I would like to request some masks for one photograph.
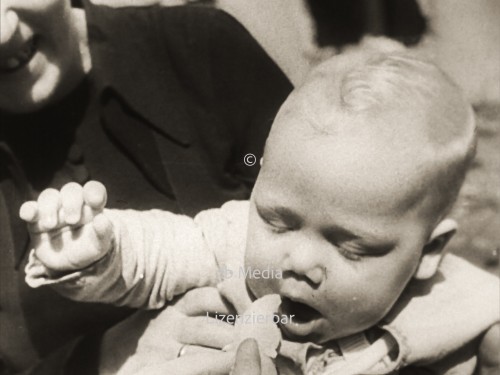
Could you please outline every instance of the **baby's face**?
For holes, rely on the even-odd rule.
[[[247,268],[273,271],[283,277],[247,279],[247,285],[256,297],[276,293],[282,296],[281,314],[294,315],[292,322],[282,327],[285,334],[296,340],[308,340],[320,343],[364,330],[380,321],[396,301],[415,271],[428,236],[428,227],[415,208],[419,199],[408,183],[412,179],[407,170],[411,164],[394,155],[385,143],[379,143],[370,131],[347,130],[341,134],[323,135],[305,131],[301,121],[287,118],[285,127],[279,121],[275,124],[267,145],[262,168],[252,196],[245,263]]]

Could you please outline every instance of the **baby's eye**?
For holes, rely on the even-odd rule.
[[[268,206],[256,204],[255,206],[259,217],[268,227],[272,232],[277,233],[284,233],[284,232],[297,230],[301,224],[300,217],[288,208]]]
[[[358,253],[356,253],[343,247],[339,246],[337,248],[340,254],[345,258],[349,260],[356,261],[358,261],[362,259],[364,257]]]
[[[263,222],[268,226],[270,230],[276,233],[283,233],[291,229],[278,215],[265,213],[260,210],[257,210],[258,215]]]
[[[278,219],[272,219],[261,216],[261,218],[263,221],[273,232],[278,233],[283,233],[292,229],[292,228],[289,227],[284,223]]]

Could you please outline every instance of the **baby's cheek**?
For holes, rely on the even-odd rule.
[[[252,239],[247,242],[245,257],[244,267],[246,283],[249,288],[256,297],[261,297],[270,294],[278,293],[280,284],[283,277],[282,270],[281,261],[279,257],[280,251],[275,247],[270,239],[255,235]],[[248,233],[250,235],[257,233]]]
[[[374,288],[370,288],[368,283],[359,283],[351,278],[351,283],[343,283],[342,280],[336,280],[336,287],[332,285],[328,288],[328,295],[323,296],[326,304],[324,311],[332,311],[328,318],[332,327],[332,332],[337,337],[350,334],[364,330],[376,324],[386,314],[386,303],[385,296],[377,292]]]
[[[356,307],[357,315],[357,321],[359,325],[367,328],[368,327],[372,326],[381,320],[388,312],[397,298],[397,291],[391,290],[387,290],[382,286],[377,287],[376,283],[373,288],[368,288],[360,298]]]
[[[255,261],[255,259],[249,259],[245,264],[244,270],[245,272],[245,281],[250,290],[255,296],[259,298],[265,295],[277,293],[279,292],[279,284],[282,277],[281,269],[276,270],[273,265],[263,261],[262,257],[259,261]]]
[[[252,243],[248,243],[247,246],[245,256],[245,267],[254,271],[261,271],[272,268],[276,268],[277,261],[273,255],[273,251],[266,246],[265,242],[259,241],[253,241]]]

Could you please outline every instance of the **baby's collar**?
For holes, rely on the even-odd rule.
[[[401,360],[399,355],[395,356],[398,352],[398,345],[391,333],[385,331],[379,338],[370,343],[367,337],[367,332],[359,333],[321,345],[310,343],[297,343],[283,340],[280,349],[280,355],[291,360],[304,374],[313,375],[319,374],[326,375],[330,374],[343,375],[356,373],[371,374],[388,374],[398,368]]]

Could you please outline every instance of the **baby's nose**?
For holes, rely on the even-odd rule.
[[[304,249],[305,248],[296,248],[290,252],[285,264],[287,269],[298,275],[306,277],[314,286],[319,286],[325,278],[325,268],[321,258],[317,251]]]
[[[312,282],[316,285],[320,285],[324,278],[324,268],[322,267],[317,266],[305,272],[305,276]]]

